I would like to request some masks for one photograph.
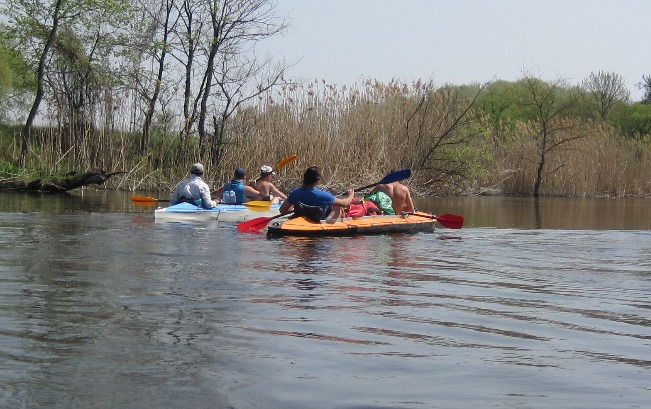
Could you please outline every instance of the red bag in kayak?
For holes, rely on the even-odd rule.
[[[345,215],[348,217],[356,218],[368,215],[378,214],[382,214],[382,212],[373,201],[354,198]]]

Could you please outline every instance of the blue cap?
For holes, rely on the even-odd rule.
[[[239,167],[235,169],[234,174],[234,178],[237,179],[242,179],[246,177],[246,170],[243,168]]]

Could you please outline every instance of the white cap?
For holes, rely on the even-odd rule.
[[[273,172],[273,168],[269,166],[265,165],[260,168],[261,177],[267,176],[269,174],[275,175],[275,172]]]

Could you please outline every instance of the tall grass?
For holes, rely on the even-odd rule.
[[[651,185],[647,176],[651,170],[651,145],[646,141],[625,139],[612,127],[604,123],[587,122],[580,125],[585,137],[574,141],[548,156],[546,166],[547,172],[542,183],[542,194],[548,196],[605,197],[648,196],[651,192]],[[534,142],[532,134],[536,132],[531,124],[519,124],[509,139],[495,147],[493,151],[495,160],[490,167],[493,177],[486,180],[485,184],[493,187],[495,193],[506,194],[532,195],[536,172],[538,147]]]
[[[178,132],[162,119],[153,128],[149,150],[145,153],[139,152],[139,131],[127,103],[98,114],[103,127],[85,129],[83,137],[74,139],[74,130],[62,125],[53,112],[46,122],[59,125],[35,130],[26,168],[17,170],[14,165],[20,151],[20,128],[5,128],[1,131],[0,177],[18,174],[27,178],[37,174],[64,174],[71,171],[102,170],[127,172],[111,179],[99,188],[135,191],[171,191],[177,182],[186,176],[192,163],[202,160],[206,168],[206,178],[215,189],[229,180],[235,167],[245,167],[253,179],[262,165],[272,165],[288,155],[299,155],[299,160],[282,169],[275,182],[285,191],[299,185],[305,167],[318,164],[324,171],[326,187],[337,191],[378,181],[391,170],[408,167],[415,173],[407,183],[416,194],[511,194],[532,195],[539,152],[534,123],[521,123],[492,125],[482,113],[470,107],[472,100],[446,87],[437,89],[430,83],[368,82],[351,87],[336,87],[323,82],[284,86],[271,91],[238,112],[229,122],[224,159],[217,164],[210,158],[198,158],[198,141],[192,140],[186,155],[179,156],[182,142]],[[651,145],[646,139],[627,140],[606,123],[573,119],[572,132],[580,132],[582,137],[548,154],[542,194],[553,196],[646,196],[650,195]]]

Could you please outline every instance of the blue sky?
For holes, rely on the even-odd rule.
[[[289,71],[289,77],[311,80],[325,80],[328,84],[351,85],[370,78],[387,82],[393,78],[409,82],[416,79],[433,80],[437,85],[482,82],[493,79],[518,80],[525,69],[547,80],[563,78],[576,85],[593,72],[604,71],[617,73],[623,77],[635,101],[644,95],[635,85],[642,80],[642,75],[651,75],[651,28],[649,24],[651,0],[433,0],[277,0],[279,13],[289,15],[290,26],[286,33],[265,42],[261,50],[294,65]]]

